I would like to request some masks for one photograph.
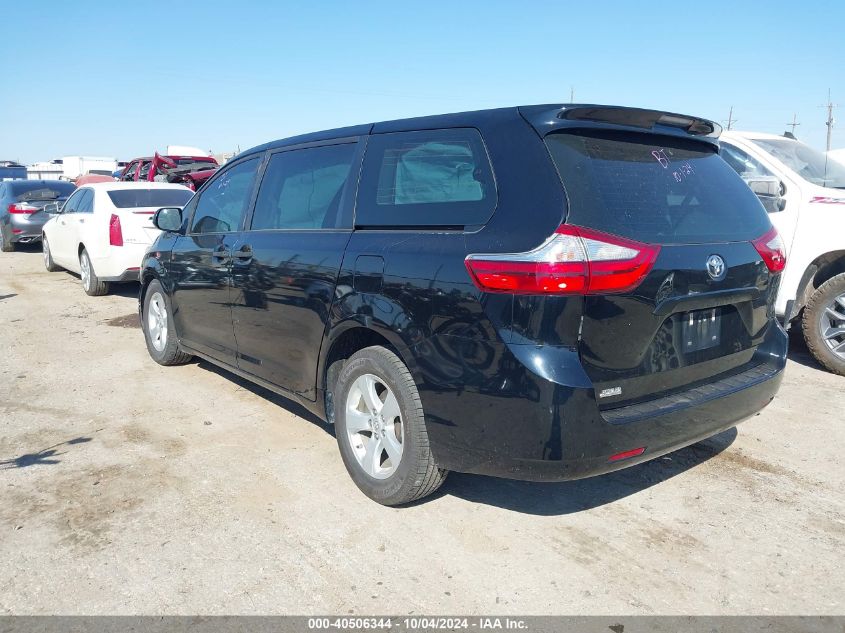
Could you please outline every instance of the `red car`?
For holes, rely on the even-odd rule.
[[[204,156],[165,156],[155,153],[154,157],[137,158],[129,162],[122,172],[119,181],[155,181],[176,183],[181,184],[195,191],[218,169],[219,165],[214,157]]]

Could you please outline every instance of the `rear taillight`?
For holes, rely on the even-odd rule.
[[[642,243],[576,226],[563,225],[543,244],[534,250],[522,253],[500,254],[472,254],[465,259],[466,266],[476,286],[483,291],[522,294],[596,294],[627,292],[637,287],[650,271],[660,250],[660,246]]]
[[[14,204],[9,204],[7,209],[10,214],[31,214],[37,211],[37,208],[32,207],[27,205],[19,205],[12,203]]]
[[[112,214],[109,222],[109,242],[111,246],[123,246],[123,241],[122,230],[119,216],[115,214]]]
[[[782,239],[775,228],[774,227],[759,239],[751,241],[770,271],[775,274],[783,271],[786,265],[786,257],[784,244]]]

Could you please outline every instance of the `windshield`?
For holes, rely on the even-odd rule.
[[[780,139],[753,139],[754,142],[810,183],[825,187],[845,189],[845,166],[829,158],[823,153],[795,140],[784,138]]]

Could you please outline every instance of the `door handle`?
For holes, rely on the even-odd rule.
[[[240,263],[247,263],[251,261],[253,254],[251,246],[247,245],[243,245],[239,250],[233,253],[233,259]]]
[[[79,221],[80,225],[82,223],[84,223],[84,218],[80,218]]]

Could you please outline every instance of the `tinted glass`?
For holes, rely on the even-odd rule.
[[[71,195],[63,206],[62,209],[63,213],[71,213],[75,212],[78,205],[82,197],[85,192],[81,190],[78,190]]]
[[[471,128],[373,135],[368,143],[356,216],[356,226],[461,226],[482,224],[488,220],[496,206],[496,189],[488,157],[479,133]]]
[[[115,207],[120,208],[143,207],[169,207],[184,206],[194,193],[187,189],[128,189],[122,190],[109,191],[108,195]]]
[[[584,134],[559,133],[547,136],[545,140],[562,179],[569,201],[568,222],[650,243],[698,243],[750,240],[761,236],[769,229],[770,223],[761,203],[735,171],[717,154],[715,148],[705,143],[648,134]]]
[[[79,213],[93,213],[93,191],[90,189],[84,189],[81,198],[77,205],[76,212]]]
[[[261,161],[257,157],[238,164],[218,175],[209,184],[199,198],[194,215],[192,233],[202,233],[228,232],[239,230],[242,217],[250,198],[257,169]]]
[[[38,181],[24,181],[7,184],[11,194],[19,202],[35,200],[55,200],[67,198],[76,188],[73,183],[57,181],[45,183]]]
[[[252,230],[271,229],[302,229],[335,228],[339,222],[341,199],[354,157],[356,144],[343,144],[290,151],[271,155],[259,191],[251,226]]]

